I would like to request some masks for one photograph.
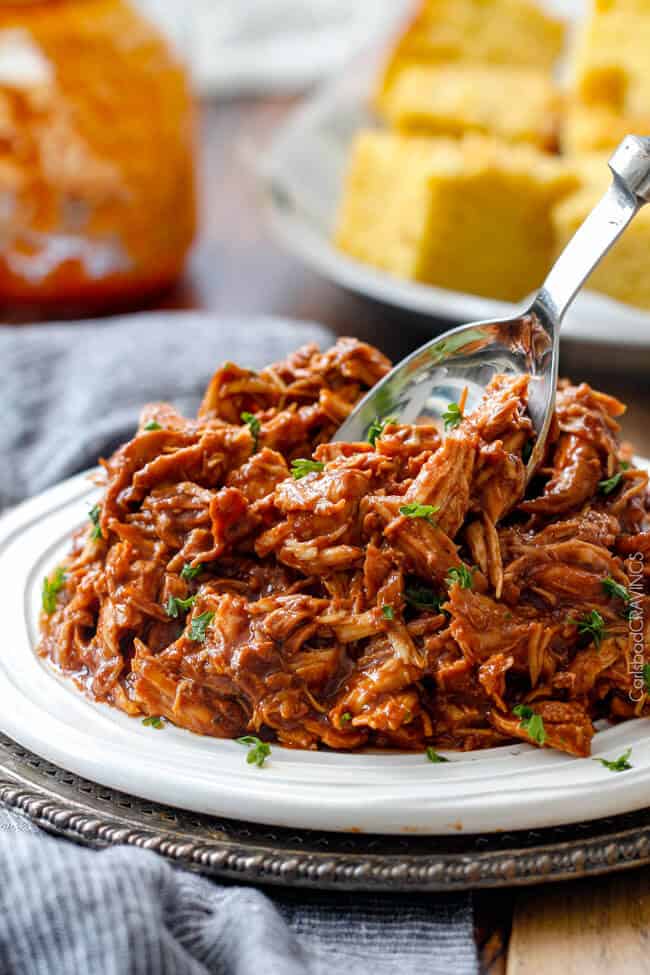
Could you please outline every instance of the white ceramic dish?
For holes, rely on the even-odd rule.
[[[278,131],[258,166],[266,202],[266,211],[273,233],[284,246],[305,263],[343,287],[398,308],[420,314],[423,329],[432,334],[446,327],[446,323],[482,320],[518,314],[529,302],[519,305],[453,292],[400,279],[355,261],[336,249],[331,242],[351,141],[359,128],[377,124],[366,106],[381,59],[373,55],[363,62],[355,62],[340,76],[304,103]],[[565,339],[634,348],[650,348],[650,314],[589,291],[581,293],[567,315],[561,336]],[[546,0],[546,5],[568,18],[577,18],[581,4]]]
[[[615,775],[594,761],[578,759],[521,744],[471,753],[448,753],[448,764],[430,764],[423,754],[348,754],[294,751],[275,746],[265,769],[246,765],[244,748],[235,742],[201,737],[169,725],[158,731],[113,709],[85,699],[70,681],[61,678],[34,653],[42,579],[68,548],[71,531],[84,522],[98,492],[82,474],[20,506],[0,519],[0,583],[5,631],[0,658],[0,730],[44,758],[99,783],[148,799],[196,811],[283,826],[343,831],[444,834],[551,826],[640,809],[648,804],[650,793],[650,744],[647,720],[633,721],[597,732],[593,754],[613,758],[632,745],[633,770]]]

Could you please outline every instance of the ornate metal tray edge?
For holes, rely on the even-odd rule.
[[[184,868],[240,883],[274,884],[325,889],[379,891],[442,891],[523,885],[577,878],[640,866],[650,862],[650,810],[564,828],[481,836],[435,837],[384,837],[287,830],[201,816],[151,803],[102,787],[52,765],[0,734],[0,803],[49,832],[98,849],[119,843],[152,850]]]

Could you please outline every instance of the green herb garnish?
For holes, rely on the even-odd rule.
[[[240,418],[249,428],[254,441],[253,453],[257,452],[259,443],[259,436],[261,428],[260,420],[253,414],[245,411],[241,413]]]
[[[237,743],[244,745],[249,749],[246,760],[248,764],[254,764],[261,768],[264,764],[267,758],[271,753],[271,746],[255,736],[245,736],[236,739]]]
[[[608,495],[612,493],[619,485],[623,476],[623,472],[629,469],[630,465],[628,462],[621,462],[619,471],[611,477],[600,481],[598,484],[598,488],[603,494]]]
[[[190,627],[190,639],[199,642],[205,642],[206,638],[206,632],[207,628],[211,623],[214,617],[214,612],[207,611],[192,619]]]
[[[390,621],[394,620],[394,612],[393,607],[385,604],[382,608],[382,613],[385,619]]]
[[[584,636],[588,636],[593,642],[597,649],[599,649],[603,640],[607,635],[604,619],[597,610],[592,610],[578,620],[569,618],[568,622],[573,625],[577,626],[579,635]]]
[[[91,534],[91,539],[95,540],[99,540],[103,538],[100,524],[101,512],[100,505],[96,504],[88,511],[88,516],[93,526]]]
[[[513,708],[513,712],[516,716],[521,717],[520,728],[526,731],[529,737],[539,745],[543,745],[546,740],[546,733],[543,720],[541,716],[533,711],[531,707],[527,705],[517,705]]]
[[[460,567],[454,567],[448,570],[445,582],[449,588],[456,582],[461,589],[472,589],[473,585],[472,570],[462,564]]]
[[[180,574],[181,578],[187,581],[193,580],[196,577],[204,570],[204,566],[200,563],[193,567],[190,563],[185,563]]]
[[[650,692],[650,663],[645,663],[642,668],[642,672],[646,691]]]
[[[196,596],[191,596],[185,599],[177,598],[179,597],[170,596],[166,606],[166,613],[169,618],[178,618],[181,612],[187,612],[193,605],[196,599]]]
[[[324,467],[324,463],[307,459],[300,458],[292,461],[291,466],[291,474],[295,480],[301,479],[310,473],[314,472],[318,473],[323,471]]]
[[[346,723],[352,720],[352,716],[351,713],[346,711],[347,712],[342,713],[340,717],[340,723]]]
[[[384,429],[387,425],[394,424],[398,422],[396,417],[391,416],[384,419],[376,417],[369,427],[367,437],[368,443],[374,447],[378,439],[382,436]]]
[[[162,429],[161,425],[156,422],[155,420],[151,420],[145,425],[143,429],[148,432],[157,431]]]
[[[56,611],[58,594],[65,586],[66,575],[63,569],[60,567],[56,569],[51,578],[46,577],[43,579],[42,594],[42,606],[43,610],[47,615],[51,615]]]
[[[602,586],[606,594],[612,598],[620,598],[627,606],[632,600],[632,595],[626,587],[616,581],[610,576],[609,576],[602,580]]]
[[[450,430],[459,426],[463,419],[463,414],[457,403],[450,403],[448,406],[446,411],[441,415],[444,422],[444,430]]]
[[[440,612],[442,597],[436,594],[431,590],[424,587],[410,587],[405,590],[405,598],[410,605],[417,609]]]
[[[593,760],[600,762],[604,767],[613,772],[622,772],[633,768],[632,764],[628,761],[631,754],[632,749],[630,746],[617,760],[608,760],[601,758],[596,758]]]
[[[415,502],[400,506],[399,511],[401,515],[410,518],[417,518],[425,520],[434,525],[433,516],[440,510],[440,506],[435,505],[421,504]]]
[[[160,729],[164,728],[164,724],[163,719],[159,716],[148,716],[141,721],[144,726],[152,727],[156,729]]]
[[[436,752],[433,747],[429,746],[426,749],[426,756],[429,761],[433,763],[439,763],[448,762],[449,760],[445,757]]]

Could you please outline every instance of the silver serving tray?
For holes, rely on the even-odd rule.
[[[136,798],[96,784],[45,761],[5,736],[0,734],[0,802],[47,831],[94,848],[123,844],[152,850],[187,869],[232,881],[334,890],[381,891],[442,891],[522,885],[584,877],[640,866],[650,862],[650,809],[571,826],[493,834],[448,837],[405,837],[334,833],[266,827],[238,821],[193,814]]]

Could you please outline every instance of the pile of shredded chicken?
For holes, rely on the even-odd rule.
[[[524,465],[534,434],[526,412],[527,378],[496,377],[478,408],[458,421],[443,438],[434,426],[384,423],[362,444],[328,442],[356,402],[390,367],[378,350],[348,338],[323,354],[311,345],[259,373],[227,363],[212,379],[196,419],[185,419],[166,403],[146,406],[136,436],[105,462],[105,492],[93,519],[76,533],[71,553],[57,573],[54,602],[43,612],[40,651],[90,695],[134,715],[159,716],[200,734],[231,738],[249,733],[296,748],[356,749],[360,747],[477,749],[520,739],[585,757],[598,719],[619,720],[650,713],[643,677],[644,649],[650,659],[650,530],[647,474],[629,464],[617,438],[622,403],[587,386],[561,384],[545,459],[526,491]]]

